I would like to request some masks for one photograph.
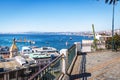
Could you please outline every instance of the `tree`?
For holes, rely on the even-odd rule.
[[[113,9],[112,18],[112,50],[116,49],[115,48],[115,43],[113,38],[114,34],[114,18],[115,6],[116,2],[120,0],[105,0],[105,3],[108,3],[113,5]]]
[[[117,33],[112,37],[114,38],[109,38],[110,39],[106,40],[106,47],[107,49],[111,49],[112,47],[112,39],[114,40],[114,49],[117,51],[118,48],[120,48],[120,35],[117,34]]]

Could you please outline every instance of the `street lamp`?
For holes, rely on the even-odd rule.
[[[114,18],[115,6],[115,2],[113,2],[113,8],[112,21],[112,50],[116,49],[115,48],[114,41],[114,37],[113,39],[114,35]]]
[[[114,35],[114,18],[115,6],[116,2],[120,0],[105,0],[106,3],[110,2],[108,3],[113,5],[113,7],[112,20],[112,50],[114,50],[115,49],[114,38],[113,39]]]

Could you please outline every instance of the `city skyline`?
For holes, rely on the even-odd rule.
[[[98,0],[100,1],[94,0],[0,0],[0,29],[1,27],[0,32],[28,32],[32,31],[41,32],[73,32],[88,31],[92,31],[92,24],[96,25],[95,26],[95,30],[97,31],[106,30],[111,30],[112,22],[112,5],[106,4],[105,4],[104,0]],[[120,4],[118,3],[115,8],[115,29],[119,29],[120,24],[119,23],[120,19],[119,12],[120,8]]]

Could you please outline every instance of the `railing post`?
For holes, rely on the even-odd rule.
[[[68,50],[66,49],[62,49],[61,51],[60,49],[60,53],[62,56],[62,73],[66,74],[67,67],[68,61]]]
[[[10,80],[9,75],[9,73],[4,73],[4,80]]]
[[[69,80],[69,76],[67,75],[67,71],[68,59],[68,50],[66,49],[62,49],[61,51],[60,49],[60,53],[62,56],[62,66],[61,64],[62,68],[62,73],[66,76],[65,79],[65,80]]]
[[[76,54],[80,53],[81,51],[81,43],[79,42],[74,42],[74,43],[76,46]]]

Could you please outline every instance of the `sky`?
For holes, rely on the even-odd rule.
[[[0,32],[29,32],[33,31],[40,32],[75,32],[88,31],[92,31],[92,24],[94,24],[95,28],[96,31],[109,30],[111,30],[112,22],[112,5],[107,4],[106,5],[104,0],[63,0],[0,0]],[[120,7],[120,3],[117,3],[115,7],[115,29],[120,29]]]

